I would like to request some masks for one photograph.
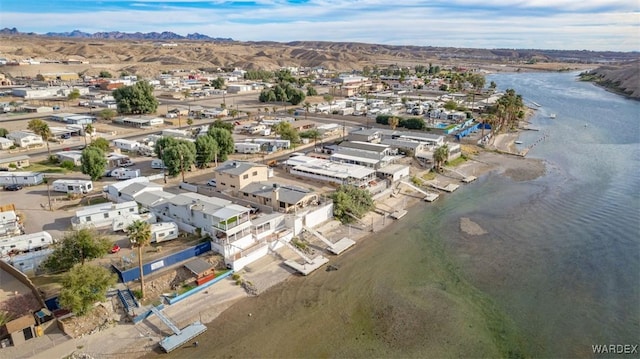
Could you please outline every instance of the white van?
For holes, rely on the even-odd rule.
[[[165,167],[163,160],[159,159],[155,159],[151,161],[151,168],[156,169],[164,169]]]

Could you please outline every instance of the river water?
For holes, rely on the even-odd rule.
[[[209,330],[199,338],[199,347],[170,353],[174,357],[469,357],[531,356],[536,357],[591,357],[593,344],[639,344],[640,314],[640,103],[620,97],[589,84],[576,81],[576,73],[514,73],[489,75],[501,90],[513,87],[526,101],[540,104],[530,124],[541,131],[525,131],[520,138],[523,147],[537,142],[527,156],[546,160],[547,174],[535,180],[517,182],[493,172],[430,204],[422,203],[402,219],[333,261],[341,269],[331,272],[320,271],[308,277],[295,277],[257,297],[241,301],[209,325]],[[483,235],[470,235],[460,231],[460,219],[465,217],[479,224],[487,233]],[[545,141],[536,142],[545,133],[550,134]]]

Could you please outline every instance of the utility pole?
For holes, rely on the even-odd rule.
[[[51,200],[50,185],[48,176],[43,179],[47,186],[47,191],[48,199],[49,211],[53,211]]]
[[[182,178],[182,182],[185,182],[184,167],[184,157],[181,151],[180,154],[180,165]]]

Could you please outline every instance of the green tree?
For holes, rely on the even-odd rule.
[[[334,217],[344,224],[351,223],[358,219],[362,218],[365,214],[375,208],[374,202],[369,191],[358,188],[352,185],[341,185],[332,196],[334,203]]]
[[[401,122],[401,126],[404,127],[408,129],[413,129],[420,130],[424,129],[426,125],[425,124],[424,119],[419,117],[412,117],[407,119],[403,119]]]
[[[226,130],[230,132],[231,133],[233,133],[235,126],[233,123],[227,122],[221,120],[217,120],[213,122],[213,127],[217,128],[221,128]]]
[[[444,104],[444,108],[447,110],[451,111],[456,109],[458,106],[458,105],[455,101],[451,100],[449,100]]]
[[[497,89],[497,84],[493,81],[491,81],[489,87],[491,90],[495,91],[496,87]]]
[[[81,97],[80,91],[77,89],[73,89],[67,96],[67,100],[70,101],[74,101]]]
[[[314,147],[315,147],[317,143],[317,139],[321,137],[321,133],[320,132],[318,129],[312,129],[308,130],[299,134],[299,137],[302,138],[306,138],[313,139],[314,141]]]
[[[140,275],[141,293],[142,300],[145,296],[144,276],[143,269],[143,261],[142,259],[143,253],[142,249],[150,243],[152,237],[150,224],[148,222],[141,220],[136,220],[127,227],[127,235],[132,245],[133,245],[137,248],[137,252]]]
[[[289,122],[282,121],[273,126],[273,131],[278,135],[279,135],[281,139],[285,140],[289,140],[292,144],[296,144],[300,142],[300,137],[298,133],[292,126]]]
[[[10,132],[5,128],[0,128],[0,137],[6,137],[6,135]]]
[[[229,157],[227,156],[235,151],[235,146],[233,137],[231,132],[223,128],[210,127],[207,133],[209,136],[213,138],[217,145],[218,151],[218,157],[216,161],[224,161]]]
[[[90,265],[86,266],[81,265],[77,265],[62,277],[62,286],[58,300],[61,307],[69,309],[78,316],[82,316],[90,312],[94,304],[99,301],[105,301],[107,290],[117,282],[116,276],[104,267]]]
[[[187,126],[188,124],[190,131],[194,122],[192,118],[190,117],[189,117],[186,122],[187,122]]]
[[[329,94],[325,94],[324,96],[323,94],[323,98],[329,105],[329,111],[330,115],[332,113],[331,108],[334,97],[333,95]]]
[[[81,172],[84,174],[89,175],[92,180],[95,181],[101,178],[103,175],[107,166],[107,161],[105,157],[104,153],[101,149],[96,146],[88,146],[82,151],[81,160]]]
[[[312,105],[308,102],[305,102],[303,106],[305,110],[305,120],[307,120],[308,113],[311,106]]]
[[[198,136],[195,141],[196,151],[196,165],[201,168],[205,167],[216,159],[218,155],[218,149],[217,144],[211,136],[205,135],[203,136]]]
[[[441,169],[443,164],[448,160],[449,154],[449,149],[447,144],[443,144],[445,145],[440,146],[434,151],[433,156],[433,160],[435,165],[436,171],[440,172]]]
[[[140,81],[131,86],[124,86],[113,91],[113,95],[117,103],[119,113],[134,114],[140,114],[153,113],[157,110],[158,102],[153,93],[153,86],[145,81]]]
[[[100,70],[99,77],[102,78],[111,78],[113,77],[111,73],[107,71],[103,71],[105,70],[101,71]]]
[[[236,119],[239,113],[240,112],[236,109],[231,109],[230,112],[230,116],[234,119]]]
[[[92,147],[100,149],[103,153],[108,153],[110,149],[110,145],[109,141],[102,137],[98,137],[90,143],[88,147]]]
[[[194,143],[187,141],[178,139],[172,144],[162,149],[162,159],[170,176],[175,176],[182,172],[183,176],[184,181],[184,171],[189,169],[195,163],[196,157],[196,148]]]
[[[58,165],[62,168],[68,170],[72,170],[75,168],[75,164],[74,161],[70,160],[64,160]]]
[[[52,136],[52,132],[49,127],[47,123],[40,119],[33,119],[28,122],[27,128],[33,132],[37,135],[41,136],[47,147],[48,155],[51,156],[49,144],[49,140]]]
[[[98,113],[98,117],[99,117],[105,121],[110,121],[114,119],[117,113],[112,109],[103,109]]]
[[[309,96],[316,96],[318,95],[317,91],[314,86],[308,85],[307,86],[307,90],[306,95]]]
[[[77,231],[67,232],[62,239],[53,245],[54,250],[43,263],[43,267],[48,271],[54,273],[65,271],[70,269],[77,264],[85,265],[85,261],[103,257],[109,250],[111,246],[110,242],[104,237],[99,235],[94,230],[84,228]]]
[[[221,77],[216,78],[218,79],[211,80],[211,86],[212,86],[216,89],[223,89],[223,88],[225,84],[225,79]]]

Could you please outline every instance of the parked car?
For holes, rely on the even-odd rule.
[[[124,161],[120,163],[120,167],[129,167],[135,165],[135,163],[130,161]]]
[[[22,185],[16,184],[11,184],[6,186],[3,188],[7,191],[17,191],[22,189],[23,188]]]
[[[217,183],[215,179],[211,179],[213,180],[209,180],[207,183],[208,186],[215,187],[217,186]]]
[[[114,244],[111,250],[111,253],[115,253],[119,252],[121,248],[118,246],[120,245]]]

